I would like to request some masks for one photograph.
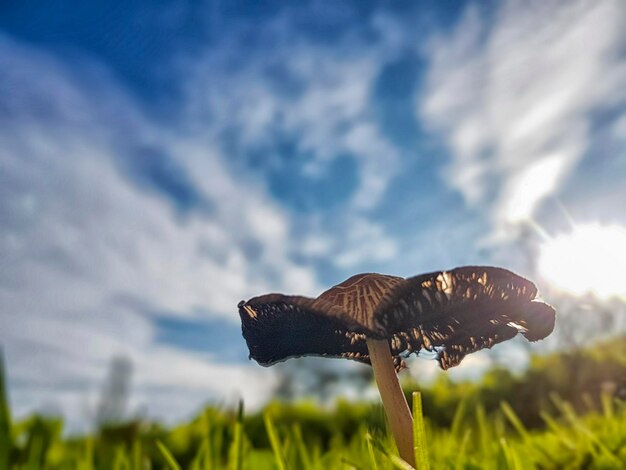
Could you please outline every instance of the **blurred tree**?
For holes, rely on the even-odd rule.
[[[341,361],[330,361],[317,358],[299,358],[301,359],[287,361],[277,367],[279,378],[273,394],[281,401],[291,401],[305,397],[312,397],[323,403],[328,401],[334,396],[346,390],[359,392],[364,390],[373,380],[371,369],[367,366],[359,364],[347,364]]]
[[[114,357],[111,362],[107,378],[103,386],[96,414],[96,424],[101,428],[106,425],[108,425],[122,422],[125,418],[126,407],[129,397],[132,372],[132,363],[128,358],[122,357]]]

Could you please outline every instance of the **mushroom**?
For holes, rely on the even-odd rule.
[[[530,342],[543,339],[553,331],[556,311],[547,304],[536,299],[537,290],[532,282],[502,268],[477,266],[468,266],[406,278],[372,273],[357,274],[314,298],[276,294],[263,295],[238,304],[243,334],[252,358],[265,367],[294,357],[311,356],[346,358],[371,365],[392,432],[401,457],[415,467],[412,434],[412,417],[396,373],[406,367],[403,358],[423,350],[434,352],[442,370],[458,365],[466,355],[512,338],[520,331]]]

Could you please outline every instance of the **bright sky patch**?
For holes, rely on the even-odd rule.
[[[576,226],[569,232],[559,234],[541,244],[538,262],[538,270],[553,286],[575,295],[593,294],[601,299],[616,297],[626,299],[626,227],[614,225],[589,224]]]

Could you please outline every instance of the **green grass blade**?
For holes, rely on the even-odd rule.
[[[171,470],[183,470],[179,464],[169,450],[161,441],[157,441],[156,443],[159,450],[165,459],[167,463]]]
[[[11,420],[5,379],[4,358],[2,349],[0,349],[0,470],[9,470],[9,458],[12,448],[11,431]]]
[[[491,436],[489,429],[486,415],[484,407],[482,405],[478,405],[476,409],[476,418],[480,443],[481,451],[484,455],[488,455],[490,450]]]
[[[576,452],[576,445],[572,440],[568,438],[565,429],[551,416],[545,411],[541,411],[540,415],[542,419],[546,424],[550,430],[570,452]]]
[[[515,429],[524,441],[528,441],[529,436],[528,432],[523,424],[515,412],[510,405],[506,402],[501,402],[500,407],[506,417],[510,423]]]
[[[286,470],[283,452],[277,433],[270,416],[268,412],[264,416],[264,421],[266,429],[275,458],[279,470]]]
[[[343,468],[346,470],[359,470],[359,469],[358,465],[354,462],[344,457],[341,458],[341,463],[343,464]]]
[[[93,437],[86,437],[85,442],[84,455],[81,456],[78,466],[79,470],[93,470],[94,466],[93,449]]]
[[[592,448],[597,449],[614,465],[618,466],[622,464],[621,460],[603,443],[601,439],[596,436],[575,414],[573,409],[569,408],[568,413],[572,417],[571,419],[578,432],[588,440],[592,444]]]
[[[293,433],[295,444],[302,466],[304,470],[311,470],[312,468],[311,459],[308,451],[303,439],[301,430],[300,426],[294,426]]]
[[[228,466],[229,470],[241,470],[243,463],[243,402],[240,401],[236,420],[233,433],[233,440],[231,444],[229,455],[229,462]]]
[[[451,433],[454,438],[461,438],[461,427],[466,414],[467,406],[467,399],[463,399],[456,408],[451,427]]]
[[[505,439],[501,437],[500,441],[501,449],[502,450],[507,467],[510,470],[522,470],[522,469],[516,454]]]
[[[130,470],[130,463],[123,447],[120,446],[116,449],[114,462],[113,469],[116,470]]]
[[[142,470],[143,467],[142,462],[142,450],[140,438],[136,438],[133,443],[132,449],[132,453],[133,469],[136,470]]]
[[[372,445],[371,439],[367,438],[369,434],[366,434],[366,441],[369,457],[370,464],[370,468],[373,470],[378,470],[378,466],[375,455],[374,450],[373,443]]]
[[[426,440],[425,424],[423,416],[423,412],[421,394],[418,392],[413,392],[413,440],[416,465],[419,470],[429,470],[430,466],[428,456]]]
[[[455,463],[455,467],[454,465],[455,470],[462,470],[465,466],[467,459],[467,451],[466,451],[471,435],[471,430],[467,429],[464,435],[460,445],[457,451],[457,457]]]
[[[610,394],[606,393],[602,393],[601,397],[602,409],[604,416],[609,420],[613,420],[615,415],[615,410],[613,404],[613,398]]]
[[[34,435],[29,452],[28,461],[26,467],[27,470],[36,470],[39,468],[43,446],[42,437],[39,435]]]
[[[206,466],[206,460],[205,462],[207,441],[205,437],[203,437],[192,461],[192,467],[191,465],[192,470],[203,470]]]
[[[388,452],[382,444],[376,439],[368,433],[366,434],[366,438],[381,454],[387,458],[394,468],[401,470],[415,470],[411,465],[401,458],[393,453]]]
[[[202,468],[204,470],[210,470],[213,466],[213,465],[217,466],[217,462],[214,462],[212,446],[213,442],[211,438],[212,432],[211,421],[209,417],[209,410],[205,409],[202,416],[203,420],[203,442],[201,446],[204,450],[201,457],[204,464]]]

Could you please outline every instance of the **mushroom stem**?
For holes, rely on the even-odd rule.
[[[388,341],[367,338],[366,341],[375,378],[387,417],[401,458],[415,468],[415,461],[413,441],[413,419],[406,399],[400,385],[389,346]]]

